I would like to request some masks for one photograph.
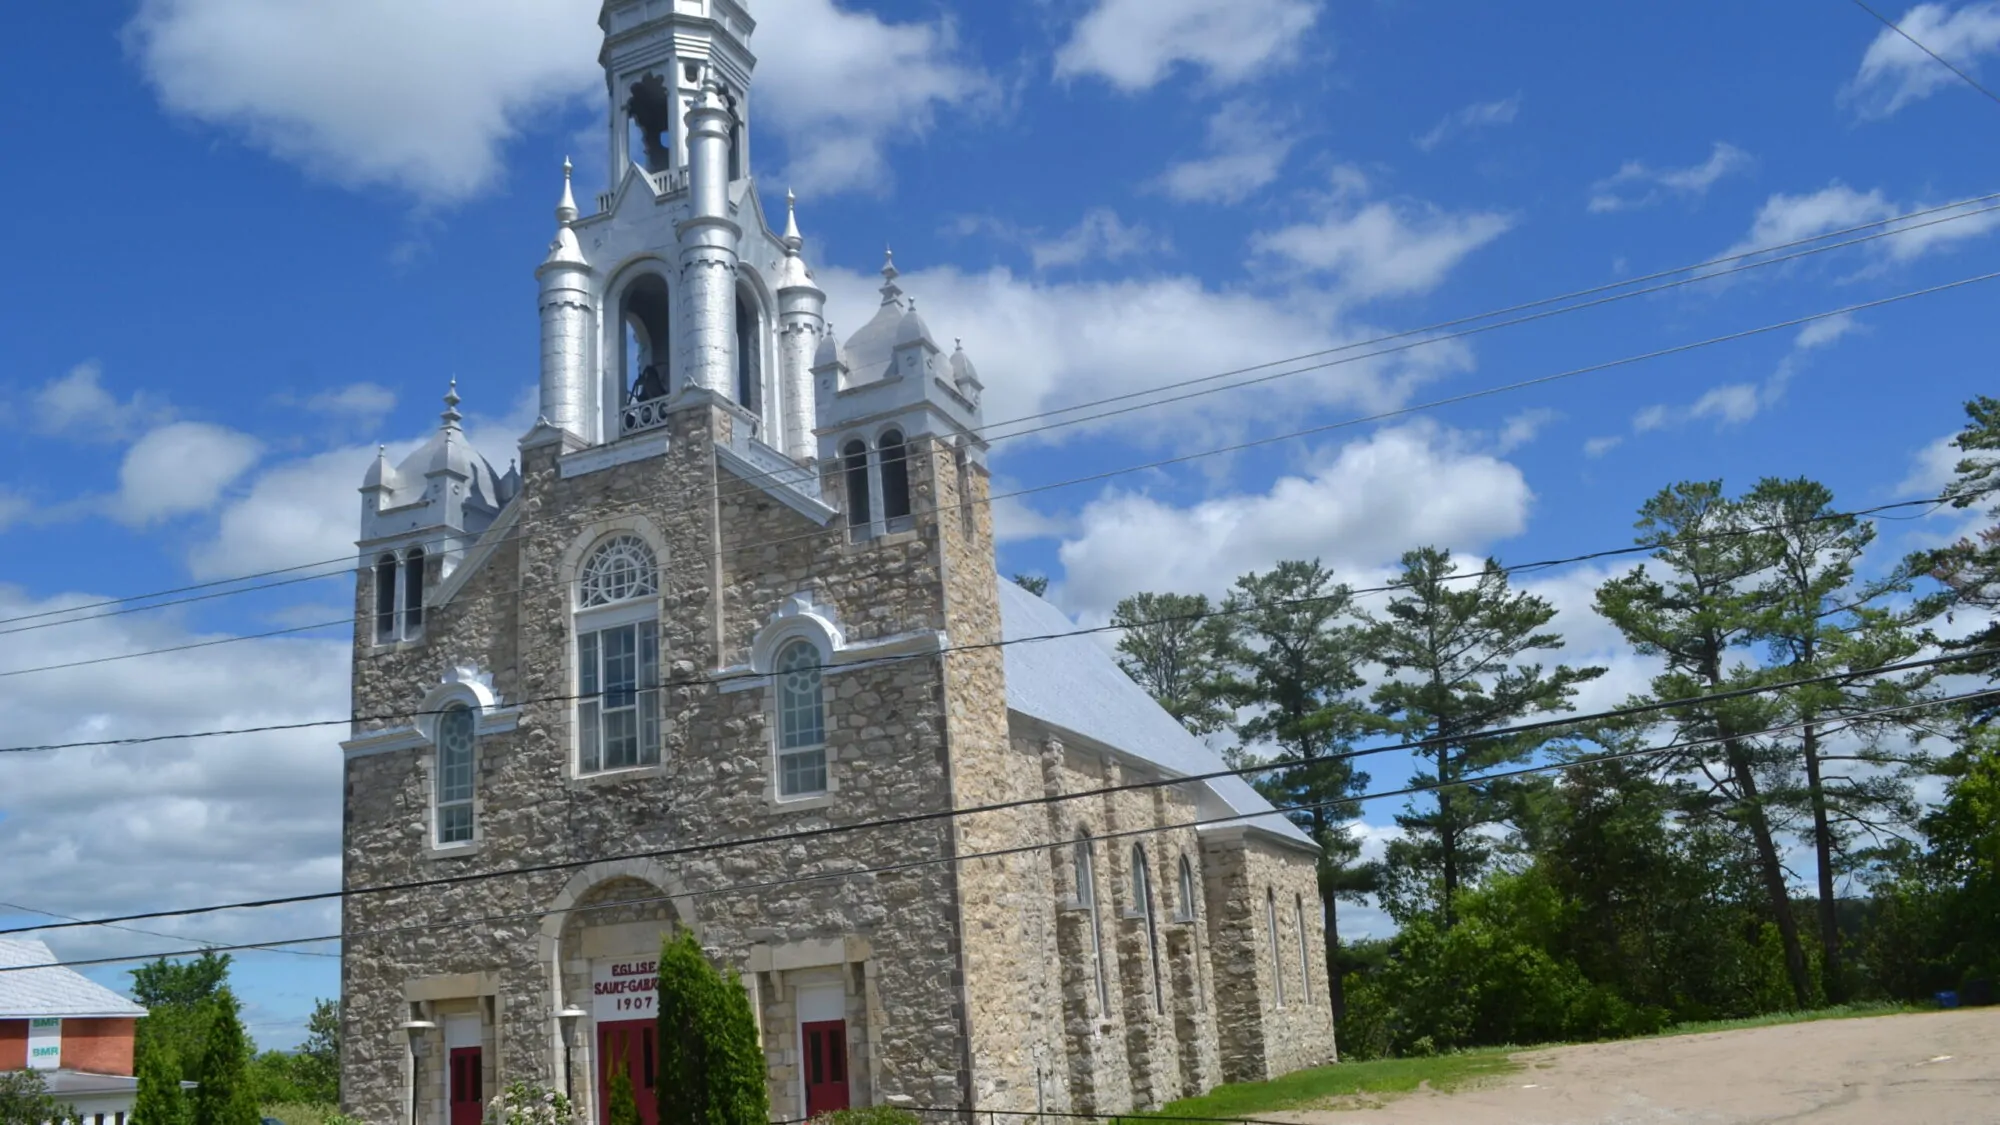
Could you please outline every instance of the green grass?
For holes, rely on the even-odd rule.
[[[1349,1099],[1366,1099],[1413,1092],[1424,1086],[1445,1092],[1475,1081],[1520,1070],[1503,1049],[1471,1051],[1426,1058],[1343,1063],[1297,1072],[1270,1081],[1227,1085],[1200,1097],[1173,1102],[1146,1117],[1239,1119],[1277,1111],[1311,1108]]]
[[[1841,1019],[1862,1018],[1915,1013],[1934,1010],[1928,1007],[1891,1002],[1867,1002],[1794,1012],[1779,1012],[1739,1019],[1684,1023],[1670,1027],[1660,1033],[1660,1037],[1698,1034]]]

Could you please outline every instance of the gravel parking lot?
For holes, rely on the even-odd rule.
[[[1629,1125],[1800,1122],[1830,1125],[1989,1125],[2000,1123],[2000,1009],[1827,1021],[1678,1037],[1532,1051],[1515,1056],[1526,1068],[1491,1084],[1446,1095],[1424,1092],[1376,1108],[1277,1115],[1313,1125]]]

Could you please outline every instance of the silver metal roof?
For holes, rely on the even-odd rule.
[[[1069,636],[1048,640],[1030,639],[1074,632],[1077,626],[1057,607],[1003,577],[999,584],[1008,704],[1010,710],[1149,762],[1170,775],[1193,776],[1227,769],[1218,756],[1183,727],[1122,671],[1099,643],[1089,636]],[[1249,825],[1311,848],[1312,839],[1239,776],[1206,780],[1200,819],[1265,813],[1221,828]]]
[[[144,1017],[147,1009],[67,968],[56,967],[57,959],[45,944],[36,940],[0,938],[0,968],[24,970],[0,973],[0,1019]]]

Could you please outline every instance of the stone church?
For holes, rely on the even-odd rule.
[[[1328,1061],[1334,1052],[1312,843],[1241,780],[1176,781],[1222,768],[1088,638],[1040,639],[1075,628],[1057,608],[996,575],[979,374],[963,349],[945,353],[888,265],[878,311],[844,342],[833,333],[793,215],[774,233],[752,177],[752,20],[740,0],[608,0],[602,9],[611,185],[586,215],[566,185],[540,279],[541,416],[504,474],[467,443],[454,388],[434,437],[396,465],[383,455],[363,480],[352,688],[357,719],[345,749],[343,1092],[347,1112],[378,1125],[477,1125],[485,1098],[522,1078],[570,1091],[590,1122],[603,1122],[607,1076],[625,1067],[653,1121],[653,962],[664,932],[690,929],[717,963],[738,969],[759,1021],[774,1119],[793,1119],[852,1104],[1113,1113]]]

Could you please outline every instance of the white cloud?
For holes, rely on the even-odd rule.
[[[1429,153],[1452,137],[1472,130],[1510,124],[1516,120],[1522,100],[1520,94],[1502,100],[1476,103],[1464,107],[1446,116],[1424,135],[1415,139],[1416,147]]]
[[[1688,167],[1656,169],[1636,160],[1628,161],[1617,172],[1593,185],[1588,208],[1593,214],[1642,208],[1658,203],[1670,195],[1691,198],[1703,197],[1713,185],[1724,177],[1747,169],[1753,163],[1748,154],[1732,145],[1716,142],[1706,162]]]
[[[172,416],[165,406],[140,392],[122,400],[103,386],[103,367],[95,361],[85,361],[39,388],[32,397],[35,422],[41,434],[90,441],[121,442],[148,424],[156,424]]]
[[[1593,459],[1602,457],[1623,443],[1623,436],[1612,435],[1592,438],[1587,440],[1584,444],[1583,449],[1585,456]]]
[[[1315,220],[1256,234],[1251,241],[1255,252],[1333,279],[1338,289],[1351,300],[1418,294],[1434,289],[1464,258],[1511,229],[1514,219],[1492,211],[1450,212],[1429,204],[1352,201],[1354,176],[1349,175],[1347,187],[1326,197]]]
[[[1215,85],[1232,85],[1291,60],[1303,35],[1315,24],[1322,6],[1319,0],[1234,0],[1228,4],[1207,0],[1096,0],[1095,6],[1076,24],[1068,41],[1058,51],[1055,71],[1059,79],[1096,74],[1127,93],[1145,90],[1161,82],[1178,63],[1203,71]]]
[[[755,9],[760,26],[753,45],[759,57],[758,78],[752,96],[759,101],[763,121],[776,125],[792,157],[782,176],[801,190],[828,192],[855,188],[878,189],[886,184],[886,147],[925,133],[941,109],[974,105],[994,93],[992,78],[962,57],[951,21],[894,23],[867,12],[848,11],[831,0],[760,0]]]
[[[32,503],[24,497],[8,489],[0,488],[0,533],[4,533],[11,525],[26,517],[33,509]]]
[[[1882,118],[1961,80],[1910,40],[1913,39],[1966,72],[1975,72],[1981,58],[2000,51],[2000,3],[1990,1],[1964,4],[1955,10],[1943,3],[1920,3],[1904,14],[1897,24],[1907,36],[1885,27],[1872,40],[1853,79],[1843,91],[1842,99],[1865,117]]]
[[[227,897],[251,898],[338,888],[340,867],[340,758],[336,746],[345,723],[325,728],[128,747],[0,756],[0,852],[8,856],[7,901],[81,917],[213,902],[224,887]],[[198,659],[158,656],[105,667],[85,667],[0,679],[0,713],[7,716],[5,745],[17,746],[340,719],[348,712],[348,642],[344,638],[247,641],[207,648]],[[144,928],[194,935],[197,941],[174,941],[113,930],[70,930],[49,936],[62,956],[128,955],[200,944],[338,932],[337,907],[326,905],[143,923]],[[188,630],[169,614],[137,614],[0,637],[0,670],[46,665],[221,638]],[[100,601],[93,592],[37,600],[0,586],[0,616],[11,618]],[[336,986],[337,962],[283,958],[289,981],[309,972],[320,995]],[[122,968],[103,975],[121,987]],[[302,1016],[312,991],[296,998]],[[256,971],[260,956],[237,973]]]
[[[151,430],[128,450],[121,466],[119,491],[110,503],[110,513],[122,522],[135,526],[206,511],[221,503],[224,491],[252,467],[260,455],[261,444],[247,434],[207,423],[181,422]]]
[[[595,5],[544,0],[487,0],[472,10],[458,0],[356,0],[306,5],[279,0],[143,0],[125,38],[166,109],[237,133],[251,144],[338,185],[390,185],[431,203],[452,203],[478,194],[501,176],[503,145],[539,116],[603,96]],[[949,23],[897,23],[840,8],[831,0],[761,0],[755,48],[762,61],[758,119],[788,141],[797,186],[823,191],[880,186],[882,150],[892,139],[921,132],[938,106],[962,103],[989,88],[983,74],[958,62]]]
[[[1495,452],[1503,456],[1533,441],[1545,427],[1560,417],[1558,412],[1549,408],[1534,408],[1510,415],[1504,421],[1494,443]]]
[[[1911,470],[1896,489],[1899,495],[1918,497],[1939,495],[1956,477],[1956,466],[1966,455],[1955,443],[1959,434],[1953,433],[1937,438],[1912,455]]]
[[[1058,549],[1064,570],[1061,592],[1065,605],[1088,618],[1106,616],[1119,599],[1141,589],[1221,595],[1237,576],[1287,558],[1319,558],[1344,573],[1385,565],[1411,547],[1429,542],[1474,551],[1524,530],[1533,495],[1518,468],[1491,455],[1468,450],[1457,435],[1427,422],[1387,429],[1339,447],[1321,450],[1310,471],[1278,479],[1263,493],[1220,496],[1182,508],[1141,493],[1111,489],[1085,507],[1076,520],[1081,530]]]
[[[1633,417],[1633,432],[1641,434],[1694,421],[1713,421],[1718,428],[1746,423],[1782,400],[1795,376],[1804,368],[1810,353],[1830,346],[1861,327],[1851,314],[1817,320],[1802,327],[1771,375],[1761,383],[1732,383],[1709,389],[1687,408],[1656,404],[1644,408]]]
[[[1128,225],[1110,208],[1096,208],[1086,214],[1076,227],[1054,238],[1033,242],[1029,248],[1036,269],[1041,270],[1078,265],[1095,261],[1113,261],[1163,250],[1170,246],[1166,239],[1142,225]]]
[[[1154,183],[1170,197],[1185,202],[1239,203],[1277,179],[1297,140],[1277,125],[1271,114],[1245,102],[1226,104],[1211,117],[1207,129],[1206,155],[1172,165]]]
[[[1339,323],[1328,316],[1325,296],[1309,289],[1275,296],[1210,287],[1194,277],[1171,276],[1111,281],[1056,281],[1020,276],[1002,268],[970,274],[949,267],[906,272],[898,284],[919,302],[927,322],[945,344],[961,334],[986,383],[984,415],[999,434],[1011,432],[1006,420],[1105,397],[1147,391],[1173,381],[1218,375],[1253,363],[1325,351],[1380,334],[1367,325]],[[1413,385],[1443,372],[1463,370],[1470,353],[1454,341],[1379,359],[1325,365],[1290,377],[1146,411],[1144,426],[1135,426],[1132,414],[1050,431],[1033,439],[996,441],[995,456],[1004,460],[1032,441],[1060,441],[1112,427],[1130,444],[1188,449],[1224,444],[1250,423],[1295,422],[1303,411],[1327,406],[1372,412],[1402,404]],[[817,274],[830,296],[830,317],[842,335],[850,335],[879,308],[879,278],[828,267]]]
[[[396,406],[397,396],[394,391],[373,383],[360,382],[324,391],[309,398],[305,404],[305,409],[316,414],[337,416],[362,426],[373,426],[383,420]]]

